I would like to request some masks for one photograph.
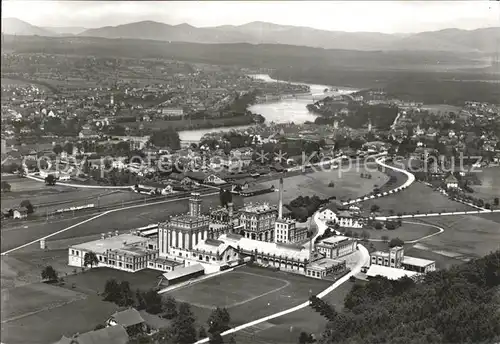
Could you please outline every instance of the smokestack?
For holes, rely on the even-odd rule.
[[[282,213],[283,203],[283,178],[281,177],[279,181],[279,200],[278,211],[279,211],[278,215],[278,219],[282,220],[283,211]]]

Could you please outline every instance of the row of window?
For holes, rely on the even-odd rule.
[[[322,277],[322,272],[310,270],[308,270],[307,273],[308,276],[317,277]]]

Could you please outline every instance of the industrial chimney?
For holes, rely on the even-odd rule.
[[[283,178],[281,177],[279,181],[279,197],[278,214],[278,219],[282,219],[283,197]]]

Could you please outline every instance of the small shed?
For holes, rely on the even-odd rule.
[[[165,286],[171,285],[173,284],[182,282],[204,275],[205,271],[204,267],[200,264],[195,264],[190,266],[184,267],[175,268],[173,271],[163,274],[161,284]]]

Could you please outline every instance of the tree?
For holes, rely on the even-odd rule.
[[[329,187],[333,188],[335,185],[333,181],[330,181],[328,185],[328,187]]]
[[[372,205],[370,209],[372,213],[378,212],[380,209],[381,208],[377,205],[376,204]]]
[[[399,238],[394,238],[390,240],[389,245],[390,248],[398,246],[402,246],[404,245],[404,241]]]
[[[41,275],[42,279],[50,282],[57,281],[58,279],[58,275],[56,270],[51,266],[47,266],[42,270]]]
[[[364,230],[361,234],[361,238],[365,241],[369,239],[370,238],[370,234],[366,231]]]
[[[223,344],[224,342],[222,337],[220,333],[218,332],[214,332],[216,333],[211,334],[209,340],[209,344]]]
[[[395,223],[391,221],[387,221],[385,225],[386,229],[391,230],[397,229],[396,228],[396,227]]]
[[[376,222],[374,227],[375,227],[376,230],[382,230],[383,228],[383,227],[382,223],[378,222]]]
[[[99,261],[96,254],[94,252],[90,251],[90,252],[85,253],[84,258],[84,266],[89,266],[90,264],[91,269],[94,265],[98,265]]]
[[[499,199],[500,198],[496,197],[495,196],[493,204],[496,206],[498,206],[500,201],[499,200]]]
[[[99,330],[104,328],[106,327],[102,324],[98,324],[94,329],[94,331]]]
[[[213,310],[207,321],[208,325],[208,332],[213,333],[217,332],[221,333],[229,329],[230,317],[229,313],[226,308],[221,308],[217,307],[217,308]]]
[[[167,319],[171,319],[175,318],[178,314],[177,309],[177,302],[171,295],[167,296],[163,302],[163,317]]]
[[[45,179],[46,186],[47,185],[52,186],[56,184],[56,180],[57,180],[55,176],[53,174],[49,174]]]
[[[4,192],[10,192],[11,188],[11,185],[9,183],[5,181],[1,181],[1,191]]]
[[[303,332],[300,333],[299,338],[299,344],[305,344],[314,343],[315,339],[314,341],[313,335],[308,333],[303,331]]]
[[[179,311],[178,315],[174,320],[172,324],[170,332],[171,342],[174,344],[188,344],[196,342],[196,330],[194,326],[195,322],[195,318],[188,303],[183,302],[179,306]]]
[[[25,207],[27,209],[27,213],[30,214],[34,212],[34,208],[30,201],[28,200],[24,200],[20,203],[20,207]]]
[[[381,239],[385,242],[388,242],[389,238],[387,235],[383,235],[382,237],[381,235]]]
[[[169,127],[169,128],[162,130],[154,131],[150,138],[150,143],[157,147],[168,147],[172,149],[176,150],[180,148],[180,140],[178,132],[173,129]]]
[[[207,333],[204,327],[202,326],[201,326],[198,333],[198,338],[201,339],[202,339],[207,337]]]
[[[57,155],[62,154],[60,153],[64,150],[63,149],[60,144],[56,144],[53,148],[53,152]]]
[[[73,154],[73,150],[74,148],[73,143],[69,142],[67,142],[63,147],[63,151],[67,153],[68,155],[72,155]]]
[[[327,319],[331,321],[335,319],[337,315],[337,313],[333,306],[332,306],[328,303],[314,295],[312,295],[309,299],[309,303],[310,307]]]

